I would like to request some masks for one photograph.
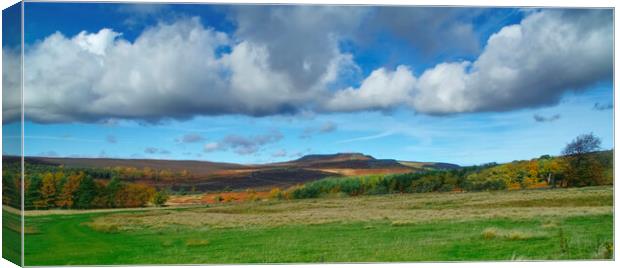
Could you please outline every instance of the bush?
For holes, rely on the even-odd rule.
[[[153,204],[155,204],[157,206],[162,206],[166,203],[169,198],[169,196],[166,190],[164,189],[160,190],[162,191],[157,191],[154,196],[153,199]]]
[[[283,198],[283,194],[280,188],[275,187],[277,188],[272,188],[269,193],[268,197],[270,198],[268,199],[281,199]]]

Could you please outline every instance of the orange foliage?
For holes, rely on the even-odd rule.
[[[71,175],[67,180],[64,185],[60,194],[56,200],[56,206],[60,207],[69,208],[73,207],[74,201],[74,194],[78,189],[85,175],[82,171],[81,173]]]
[[[154,196],[156,191],[154,187],[143,184],[128,184],[123,187],[116,192],[115,200],[119,207],[141,207],[145,205],[152,200]]]

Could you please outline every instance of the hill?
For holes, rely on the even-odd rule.
[[[304,156],[298,159],[288,162],[280,163],[284,165],[291,165],[309,168],[342,168],[365,169],[383,169],[387,168],[400,169],[407,168],[406,166],[401,164],[397,161],[392,159],[377,159],[371,156],[358,153],[338,153],[334,154],[317,154]]]
[[[455,164],[438,162],[425,162],[403,161],[399,161],[400,164],[410,167],[429,170],[444,170],[455,169],[460,168],[460,166]]]
[[[363,160],[375,160],[375,158],[371,156],[358,153],[338,153],[334,154],[313,154],[304,156],[298,159],[290,162],[306,163],[309,162],[335,162],[340,161]]]
[[[66,167],[77,168],[96,168],[119,167],[132,167],[140,169],[146,168],[159,169],[165,169],[173,171],[179,171],[186,170],[192,174],[201,175],[206,175],[218,171],[224,170],[241,169],[246,167],[243,165],[230,163],[226,163],[203,161],[181,160],[167,160],[145,159],[125,159],[103,158],[63,158],[41,157],[26,157],[26,162],[51,165],[62,165]]]
[[[178,160],[131,159],[99,158],[26,157],[25,162],[30,165],[43,166],[43,170],[53,170],[62,167],[66,169],[92,170],[93,177],[103,180],[108,180],[112,173],[116,174],[123,180],[144,183],[181,192],[193,191],[208,192],[216,192],[224,190],[267,189],[275,187],[285,188],[291,186],[321,179],[327,177],[380,174],[397,174],[414,172],[443,167],[444,165],[457,166],[451,164],[419,162],[401,162],[391,159],[377,159],[371,156],[360,153],[338,153],[334,154],[319,154],[307,155],[295,160],[284,162],[253,165],[204,161]],[[4,164],[19,163],[19,157],[3,156]],[[165,171],[166,176],[159,175]]]

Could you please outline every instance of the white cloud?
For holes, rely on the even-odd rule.
[[[239,7],[233,17],[239,25],[236,32],[231,35],[204,27],[197,18],[183,19],[170,23],[161,23],[146,29],[132,42],[123,39],[122,34],[105,28],[95,33],[82,32],[70,38],[58,32],[26,47],[24,92],[26,119],[38,122],[100,122],[113,119],[130,119],[156,121],[167,118],[186,119],[198,115],[239,114],[255,116],[303,112],[350,112],[364,110],[387,110],[404,105],[418,112],[432,114],[510,110],[556,104],[568,90],[579,90],[612,76],[612,13],[608,10],[547,10],[528,13],[520,24],[507,26],[491,36],[477,60],[440,63],[416,76],[408,65],[399,65],[394,69],[382,67],[376,69],[356,88],[342,82],[361,73],[352,55],[341,51],[338,43],[360,29],[361,21],[368,14],[366,9],[333,7],[314,7],[296,8],[277,6],[266,10],[254,7]],[[18,88],[20,82],[3,72],[5,91],[4,122],[16,121],[19,116],[18,97],[11,88]],[[3,48],[3,65],[12,66],[19,63],[17,53]],[[449,28],[461,26],[450,24]]]
[[[534,107],[555,104],[566,91],[582,89],[602,79],[610,78],[612,69],[613,36],[610,12],[597,10],[583,11],[549,11],[532,13],[519,24],[505,27],[490,37],[484,50],[474,63],[465,62],[440,64],[424,72],[416,89],[414,107],[418,112],[439,114],[463,112],[512,110],[524,107]]]
[[[20,52],[12,49],[3,47],[2,50],[2,110],[3,123],[7,123],[11,121],[18,120],[21,116],[21,96],[20,92],[21,82],[21,67],[19,54]]]
[[[375,109],[389,109],[399,105],[406,104],[412,101],[410,94],[413,90],[416,80],[408,67],[400,65],[393,71],[389,71],[383,68],[378,69],[374,71],[364,80],[359,88],[354,88],[350,87],[336,92],[333,97],[325,105],[327,110],[334,111],[349,111]]]
[[[486,46],[480,56],[473,62],[466,61],[441,63],[424,71],[418,80],[407,66],[399,66],[392,72],[380,68],[372,72],[363,82],[360,88],[349,88],[338,91],[326,105],[328,111],[353,111],[373,109],[388,110],[406,104],[417,112],[432,114],[443,114],[486,111],[503,111],[529,107],[538,107],[557,103],[564,93],[571,90],[581,90],[601,80],[611,78],[612,66],[612,37],[611,12],[604,10],[572,11],[559,11],[552,10],[532,13],[517,25],[506,26],[490,37]]]
[[[101,121],[117,118],[157,121],[165,118],[186,119],[197,115],[242,114],[257,116],[296,112],[324,97],[324,87],[336,80],[343,68],[358,68],[352,61],[351,55],[341,54],[333,46],[327,61],[323,62],[308,61],[308,68],[317,71],[314,83],[300,87],[298,73],[274,67],[272,51],[269,44],[257,41],[233,42],[227,34],[203,27],[198,18],[179,20],[173,23],[161,23],[144,31],[132,42],[123,39],[121,34],[108,29],[103,29],[96,33],[82,32],[72,38],[56,33],[27,48],[25,56],[25,107],[28,120],[45,123],[82,121],[86,122]],[[223,47],[230,47],[231,53],[215,53]],[[9,119],[15,120],[19,117],[8,112]]]

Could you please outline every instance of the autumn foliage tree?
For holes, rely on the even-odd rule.
[[[156,191],[153,187],[147,185],[141,184],[131,183],[133,184],[127,184],[123,187],[118,190],[115,196],[115,199],[119,207],[140,207],[147,203],[152,201]]]
[[[556,183],[558,179],[562,179],[562,175],[565,168],[565,161],[560,158],[555,158],[545,155],[539,158],[538,162],[539,168],[539,174],[552,188],[556,188]]]
[[[157,206],[162,206],[166,203],[169,198],[169,196],[166,190],[164,189],[161,190],[156,192],[153,197],[153,203]]]
[[[574,140],[567,144],[562,153],[567,162],[566,177],[563,183],[563,186],[581,186],[600,185],[603,179],[603,169],[600,163],[593,157],[593,152],[600,150],[601,139],[591,133],[578,136]]]
[[[56,201],[56,206],[63,208],[74,208],[78,197],[78,191],[86,174],[82,172],[76,174],[70,175],[67,180],[63,185],[62,190],[59,195]]]
[[[41,193],[39,190],[42,186],[42,176],[39,174],[34,174],[32,175],[26,176],[24,205],[25,205],[25,209],[35,209],[38,207],[34,205],[36,205],[37,201],[41,199]]]
[[[46,209],[52,207],[53,207],[56,196],[56,184],[54,176],[50,171],[43,176],[41,188],[39,190],[40,195],[40,199],[34,202],[35,207],[40,208]]]

